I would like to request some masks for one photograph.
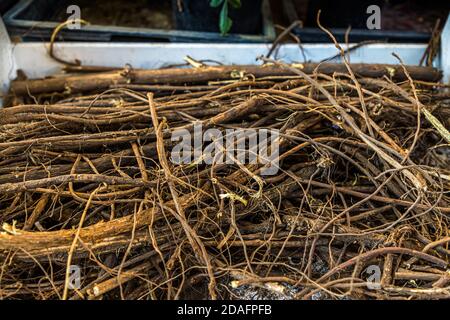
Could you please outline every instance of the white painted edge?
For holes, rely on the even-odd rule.
[[[0,108],[2,105],[2,95],[7,92],[11,80],[14,76],[16,72],[15,67],[15,61],[13,55],[12,45],[8,34],[5,26],[0,16]]]
[[[441,63],[440,67],[443,71],[443,82],[449,85],[450,81],[450,14],[443,29],[441,35],[441,40],[440,57]]]

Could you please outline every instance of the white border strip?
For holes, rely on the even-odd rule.
[[[13,55],[13,51],[11,43],[8,34],[0,16],[0,108],[2,105],[2,93],[4,93],[8,90],[10,82],[15,76],[16,72],[15,63]]]

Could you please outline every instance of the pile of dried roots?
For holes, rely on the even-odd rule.
[[[18,80],[13,83],[9,105],[0,111],[0,298],[19,299],[148,299],[265,297],[291,299],[365,299],[450,298],[449,248],[450,200],[449,140],[450,96],[438,82],[440,74],[433,68],[379,65],[313,64],[289,65],[267,60],[264,66],[227,66],[149,70],[113,70],[102,72],[86,72],[39,80]],[[204,164],[200,161],[176,165],[170,155],[174,144],[171,134],[181,128],[191,131],[196,123],[222,132],[231,128],[268,128],[279,132],[278,172],[274,175],[261,175],[264,164],[240,162]],[[215,142],[203,142],[202,149]]]

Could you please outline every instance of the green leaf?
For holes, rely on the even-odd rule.
[[[232,25],[232,21],[228,16],[228,3],[225,1],[223,4],[223,6],[220,13],[219,23],[219,27],[222,35],[223,35],[227,34],[230,30]]]
[[[227,0],[230,5],[234,8],[237,9],[241,7],[241,0]]]
[[[225,0],[211,0],[210,2],[210,6],[215,8],[216,7],[217,7]]]
[[[220,30],[222,35],[226,35],[230,30],[232,26],[232,20],[228,17],[226,17],[224,21],[221,21]]]

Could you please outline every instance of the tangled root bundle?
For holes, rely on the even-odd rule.
[[[228,66],[181,69],[111,71],[13,83],[11,105],[0,111],[0,298],[16,299],[110,299],[245,298],[256,289],[259,297],[295,299],[433,299],[450,297],[449,250],[450,197],[449,140],[450,96],[436,80],[436,69],[359,65],[338,66],[292,66],[273,61],[263,66],[249,67]],[[171,134],[180,128],[189,131],[198,123],[221,132],[231,128],[271,129],[279,131],[276,175],[261,175],[263,164],[234,161],[228,163],[174,163],[170,155],[175,145]],[[73,265],[78,267],[79,286],[73,287]],[[203,141],[202,150],[215,141]]]

